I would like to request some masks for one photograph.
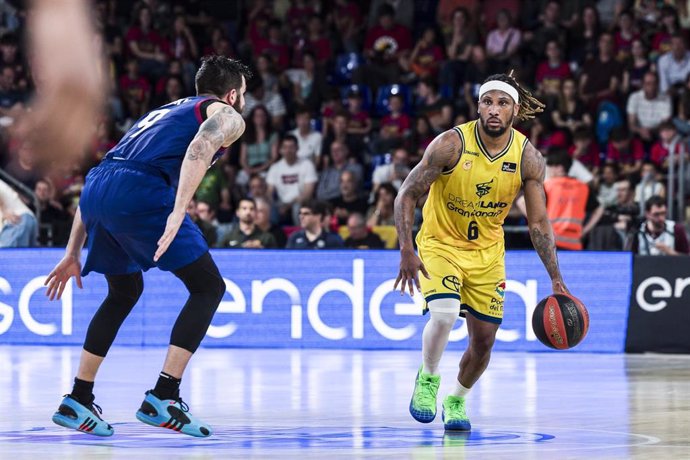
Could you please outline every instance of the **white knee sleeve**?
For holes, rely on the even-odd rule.
[[[434,299],[427,303],[428,308],[433,317],[435,313],[441,313],[454,314],[457,319],[460,312],[460,300],[453,298],[440,298],[438,299]]]

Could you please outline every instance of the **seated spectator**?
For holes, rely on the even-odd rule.
[[[502,9],[497,12],[497,27],[488,34],[486,42],[486,51],[489,58],[493,61],[494,65],[498,72],[504,72],[511,66],[517,63],[514,58],[521,43],[522,36],[520,30],[512,26],[512,18],[509,10]]]
[[[261,105],[257,105],[251,110],[245,132],[243,136],[240,151],[240,165],[242,168],[243,177],[241,182],[246,183],[249,177],[255,174],[265,174],[268,169],[278,160],[278,135],[275,131],[269,114],[265,107]]]
[[[293,99],[295,103],[306,106],[312,112],[316,112],[320,109],[321,104],[327,93],[327,83],[313,52],[309,50],[305,50],[302,54],[301,68],[287,70],[286,75],[292,84],[293,92]]]
[[[363,108],[363,101],[361,93],[355,87],[348,92],[347,97],[348,101],[347,110],[349,116],[348,123],[347,133],[358,138],[363,140],[370,132],[372,127],[372,122],[370,114],[365,110]]]
[[[349,234],[344,243],[345,247],[353,249],[384,249],[384,243],[379,236],[371,232],[367,227],[366,222],[362,214],[354,213],[348,217],[347,224]]]
[[[257,249],[272,248],[276,248],[276,241],[272,234],[264,231],[256,225],[256,205],[255,201],[249,198],[243,198],[238,205],[236,212],[238,223],[223,239],[218,246],[221,248],[252,248]]]
[[[534,68],[532,63],[536,63],[545,53],[548,41],[556,40],[562,48],[566,43],[566,29],[560,24],[561,2],[553,0],[547,2],[543,10],[539,16],[539,23],[533,32],[529,31],[524,34],[521,54],[526,57],[532,74]]]
[[[276,71],[271,58],[269,54],[265,53],[257,56],[256,59],[256,75],[261,77],[264,83],[264,85],[269,91],[276,92],[279,90],[279,77]]]
[[[221,165],[223,174],[223,179],[225,186],[220,191],[220,201],[217,208],[217,219],[222,224],[229,224],[234,218],[234,214],[239,202],[246,194],[245,187],[238,183],[238,167],[232,164],[227,161],[223,161]]]
[[[574,86],[574,80],[572,80],[572,74],[569,65],[563,59],[561,47],[557,40],[550,40],[546,45],[546,60],[541,62],[537,68],[536,77],[537,89],[540,94],[557,97],[561,95],[561,89],[564,82],[570,80]]]
[[[330,201],[340,196],[340,184],[341,176],[344,171],[349,171],[353,173],[358,184],[362,184],[363,172],[361,165],[350,160],[349,151],[346,144],[335,140],[330,147],[330,156],[324,156],[321,171],[319,175],[319,181],[316,193],[317,199],[324,201]]]
[[[38,241],[41,246],[64,246],[68,239],[70,226],[69,217],[59,202],[55,198],[55,190],[51,181],[45,177],[37,181],[34,189],[34,193],[38,201],[40,213],[40,221]]]
[[[322,21],[320,16],[316,14],[312,14],[311,16],[306,16],[309,18],[308,23],[307,47],[314,52],[316,62],[327,63],[332,59],[333,55],[331,41],[328,36],[324,33]]]
[[[133,58],[137,60],[142,74],[149,78],[156,79],[165,74],[168,57],[167,53],[170,47],[168,42],[154,29],[152,22],[152,12],[148,6],[141,6],[137,13],[137,23],[128,29],[125,39],[129,53]]]
[[[435,133],[440,133],[451,127],[453,111],[452,104],[441,96],[438,92],[438,85],[435,80],[429,79],[424,79],[417,84],[416,93],[419,98],[416,108],[416,112],[418,116],[425,116],[429,121]]]
[[[572,135],[580,128],[589,128],[592,124],[592,119],[581,100],[577,96],[577,89],[575,80],[572,78],[566,78],[563,82],[561,88],[556,109],[551,112],[552,121],[556,127],[563,129],[568,129]]]
[[[615,202],[605,207],[603,215],[596,227],[591,231],[587,247],[588,250],[605,250],[616,251],[624,249],[625,242],[631,228],[637,225],[640,208],[634,200],[634,195],[632,185],[629,179],[623,179],[615,183],[614,188],[616,196]]]
[[[296,128],[289,133],[293,135],[298,139],[299,148],[297,154],[299,158],[311,160],[315,165],[319,163],[321,152],[323,138],[321,133],[312,129],[310,112],[305,106],[300,106],[296,112]]]
[[[594,59],[597,53],[597,43],[600,36],[601,25],[597,8],[593,5],[585,5],[579,15],[580,18],[571,30],[568,42],[577,46],[570,46],[569,60],[577,63],[581,65],[589,60]]]
[[[495,73],[493,66],[488,60],[484,47],[480,45],[474,45],[471,50],[470,61],[465,68],[465,73],[463,93],[465,106],[466,106],[469,114],[477,114],[477,103],[479,96],[479,90],[484,81],[491,75]]]
[[[324,139],[332,133],[335,118],[337,114],[345,113],[345,108],[343,107],[342,100],[339,90],[335,87],[330,87],[326,93],[325,99],[319,112],[321,117],[322,127],[321,132]]]
[[[601,178],[603,179],[599,184],[598,194],[597,197],[600,204],[606,208],[614,205],[617,201],[617,194],[616,185],[618,182],[618,167],[616,163],[608,163],[603,165]]]
[[[298,222],[298,215],[300,205],[313,197],[316,184],[318,179],[315,168],[312,162],[308,160],[299,159],[297,155],[298,141],[293,135],[285,135],[281,141],[280,152],[282,159],[272,165],[268,171],[266,179],[268,186],[268,195],[277,197],[277,205],[281,221],[289,225]]]
[[[421,116],[415,119],[414,130],[410,140],[411,164],[417,164],[422,157],[427,147],[433,140],[435,136],[428,118],[424,116]]]
[[[276,244],[276,248],[280,249],[285,248],[287,238],[281,226],[272,223],[271,220],[272,209],[269,201],[263,198],[254,199],[256,208],[255,225],[262,231],[272,235]]]
[[[181,78],[177,76],[169,76],[166,81],[163,93],[158,98],[155,105],[160,106],[176,101],[185,97],[187,93],[185,89],[184,84]]]
[[[0,248],[29,247],[37,246],[38,228],[37,222],[34,215],[21,199],[15,190],[2,180],[0,180]]]
[[[299,213],[300,226],[302,229],[289,236],[286,249],[333,249],[342,248],[344,244],[341,238],[337,235],[328,231],[322,224],[322,219],[325,212],[325,203],[313,200],[309,200],[300,206]]]
[[[658,178],[658,172],[654,163],[650,161],[645,161],[642,165],[640,175],[640,183],[637,184],[635,188],[635,201],[638,203],[645,203],[651,196],[660,196],[665,199],[666,187]]]
[[[655,71],[655,67],[649,60],[646,46],[641,39],[637,38],[633,40],[631,47],[631,57],[626,63],[623,77],[622,92],[629,93],[643,89],[643,79],[646,74],[651,71]]]
[[[631,94],[627,102],[627,106],[628,124],[631,132],[639,136],[644,142],[648,144],[652,142],[656,136],[656,130],[661,123],[669,120],[672,114],[672,105],[670,96],[663,93],[659,93],[658,78],[655,72],[648,72],[643,79],[643,89],[635,92]]]
[[[376,195],[376,199],[374,203],[369,209],[367,213],[367,226],[370,227],[390,225],[395,225],[394,216],[394,202],[397,195],[397,190],[391,183],[384,183],[379,186]]]
[[[15,109],[21,107],[26,98],[24,92],[20,90],[17,84],[17,79],[15,67],[5,64],[1,66],[0,81],[0,113],[4,115],[9,114]]]
[[[690,248],[684,226],[680,223],[676,223],[672,220],[666,218],[667,209],[665,199],[659,196],[653,196],[645,201],[645,220],[640,226],[638,231],[630,234],[627,246],[634,254],[643,255],[686,255],[690,254]]]
[[[283,39],[281,29],[282,25],[279,20],[271,20],[268,25],[268,33],[266,38],[257,38],[253,45],[253,50],[255,55],[259,55],[264,54],[271,57],[272,63],[279,71],[283,71],[288,68],[290,61],[289,47],[285,44],[285,40]]]
[[[256,105],[263,105],[270,115],[272,126],[279,130],[283,125],[283,120],[286,113],[286,109],[285,104],[280,94],[264,88],[261,76],[255,76],[247,82],[247,91],[245,94],[245,107],[242,113],[246,120],[251,120],[250,115]]]
[[[678,13],[672,6],[666,6],[661,9],[660,20],[656,25],[661,27],[653,36],[651,41],[652,55],[655,59],[672,50],[672,39],[674,35],[682,33],[678,20]]]
[[[687,154],[684,144],[673,123],[665,122],[660,125],[658,129],[659,133],[659,138],[652,146],[650,154],[650,161],[654,163],[658,171],[667,171],[669,166],[669,152],[673,151],[674,155],[674,161],[677,167],[679,160],[679,155],[684,153]],[[686,157],[686,162],[688,161]]]
[[[218,222],[216,218],[216,209],[208,202],[197,200],[196,203],[195,212],[196,222],[205,238],[209,247],[215,246],[218,240]]]
[[[330,130],[328,135],[324,136],[322,143],[322,151],[328,151],[335,140],[346,145],[350,156],[353,160],[361,164],[363,161],[366,147],[360,138],[347,132],[349,124],[349,117],[347,112],[341,112],[336,114],[333,121],[332,130]]]
[[[224,162],[222,159],[209,167],[201,181],[194,195],[197,201],[201,201],[209,203],[212,207],[217,208],[221,200],[221,193],[227,186],[226,178],[223,169]]]
[[[460,7],[454,10],[452,16],[452,28],[446,36],[447,49],[446,47],[447,61],[441,66],[440,82],[442,86],[446,86],[451,88],[451,94],[455,96],[464,83],[465,72],[465,68],[469,60],[472,48],[478,41],[478,36],[476,29],[472,23],[472,16],[466,8]]]
[[[372,193],[375,195],[381,184],[386,183],[390,183],[398,190],[409,173],[410,172],[409,159],[409,154],[405,148],[398,148],[393,151],[391,163],[378,166],[374,171],[372,178],[373,188]]]
[[[392,145],[399,143],[410,134],[411,123],[410,118],[403,110],[404,106],[404,100],[400,94],[390,95],[389,102],[389,107],[390,113],[384,116],[380,123],[380,135],[378,152],[386,151],[390,149]]]
[[[599,103],[606,100],[615,102],[616,96],[622,82],[622,65],[614,58],[613,39],[611,33],[605,33],[600,34],[598,55],[584,64],[580,78],[579,86],[581,99],[588,105],[590,111],[594,111],[598,107]]]
[[[645,152],[641,141],[636,138],[632,138],[624,127],[613,128],[610,134],[607,149],[606,162],[617,162],[621,170],[623,176],[640,173]]]
[[[632,56],[632,52],[633,42],[637,39],[639,39],[639,35],[635,29],[634,17],[631,11],[625,10],[620,13],[617,18],[618,28],[614,36],[614,43],[616,51],[616,58],[619,62],[624,63],[628,61]]]
[[[672,120],[678,132],[685,136],[690,136],[690,74],[689,72],[685,82],[677,106],[677,117]]]
[[[394,19],[395,11],[391,5],[383,4],[378,11],[378,23],[367,31],[364,46],[364,54],[368,61],[366,65],[361,66],[356,69],[353,76],[353,81],[358,84],[364,84],[370,87],[375,95],[380,86],[397,83],[400,77],[400,68],[398,63],[400,59],[408,54],[411,48],[412,38],[408,28],[400,24],[396,24]]]
[[[420,38],[416,43],[409,57],[403,56],[401,59],[401,65],[404,71],[410,73],[414,79],[435,78],[438,76],[439,68],[444,59],[443,49],[438,43],[435,27],[430,26],[426,26]]]
[[[585,127],[577,129],[573,135],[573,146],[569,149],[569,153],[573,159],[579,163],[574,170],[568,172],[569,177],[575,177],[586,183],[590,182],[594,178],[589,176],[592,174],[597,175],[600,164],[600,153],[598,145],[595,141],[591,129]],[[580,164],[584,166],[590,174],[581,172]]]
[[[334,209],[333,214],[337,217],[339,225],[345,225],[350,214],[356,212],[362,214],[366,213],[368,207],[367,198],[360,193],[360,185],[354,173],[345,169],[340,176],[340,195],[329,201]]]
[[[659,79],[659,89],[661,93],[671,94],[675,91],[675,87],[681,88],[690,73],[690,52],[686,48],[685,38],[680,34],[676,34],[671,39],[671,50],[660,57],[657,64]]]
[[[139,73],[139,66],[138,61],[134,58],[130,58],[127,62],[127,72],[120,77],[119,86],[120,92],[125,103],[129,117],[133,120],[139,119],[142,115],[148,111],[151,93],[151,89],[147,79]]]

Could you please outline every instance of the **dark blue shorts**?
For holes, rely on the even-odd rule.
[[[87,232],[88,255],[82,271],[83,276],[93,271],[105,274],[126,274],[149,269],[154,266],[166,271],[173,271],[192,263],[208,251],[208,246],[198,226],[186,215],[176,237],[158,262],[153,261],[158,242],[164,231],[168,217],[174,207],[175,191],[162,173],[147,164],[131,161],[105,160],[87,175],[80,202],[81,215]]]

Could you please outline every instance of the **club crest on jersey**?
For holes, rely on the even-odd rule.
[[[501,171],[506,172],[514,173],[516,172],[517,164],[512,162],[503,162]]]
[[[494,179],[493,177],[492,180],[487,182],[476,184],[476,193],[479,198],[480,198],[486,195],[490,192],[491,188],[491,184],[493,183]]]
[[[472,166],[472,161],[465,161],[463,164],[463,169],[465,170],[469,170]]]

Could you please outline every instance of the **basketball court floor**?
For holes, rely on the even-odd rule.
[[[202,440],[141,424],[133,417],[147,389],[153,385],[165,353],[165,348],[114,347],[104,365],[96,389],[97,402],[117,432],[110,438],[100,438],[64,429],[49,421],[63,394],[69,392],[80,351],[78,347],[37,347],[0,346],[0,459],[109,459],[162,458],[171,459],[284,458],[351,459],[367,458],[452,459],[486,458],[547,459],[690,459],[690,356],[553,353],[495,353],[489,369],[469,397],[468,409],[474,429],[470,434],[444,434],[440,411],[435,422],[425,425],[413,421],[407,410],[420,353],[409,351],[360,351],[257,349],[202,349],[194,358],[183,383],[182,395],[196,415],[203,417],[215,430],[214,436]],[[440,397],[452,388],[459,351],[451,351],[444,356]]]

